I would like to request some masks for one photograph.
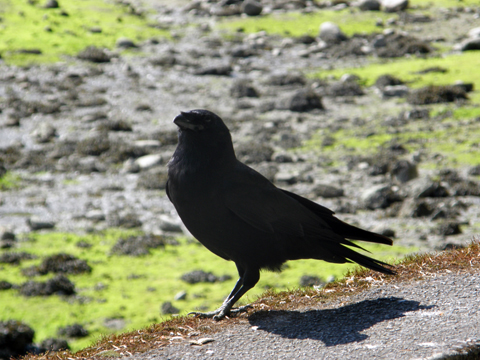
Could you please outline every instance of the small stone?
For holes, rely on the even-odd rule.
[[[309,275],[303,275],[300,279],[300,286],[307,287],[319,286],[323,287],[326,283],[319,278],[320,277]]]
[[[315,195],[318,196],[325,198],[335,198],[340,197],[344,195],[344,190],[340,188],[338,188],[334,186],[323,184],[316,184],[312,190]]]
[[[256,16],[260,15],[263,9],[263,6],[258,2],[254,0],[245,0],[242,4],[242,12],[249,16]]]
[[[386,86],[390,86],[403,85],[404,83],[403,81],[389,74],[385,74],[378,77],[375,83],[375,86],[380,89],[382,89],[386,87]]]
[[[460,51],[467,51],[480,50],[480,37],[477,38],[467,39],[462,42],[458,47]]]
[[[477,165],[469,169],[468,174],[474,176],[480,176],[480,165]]]
[[[382,7],[384,12],[397,12],[406,10],[408,8],[409,2],[408,0],[382,0]]]
[[[279,172],[275,174],[275,176],[274,181],[279,184],[293,185],[294,184],[298,182],[298,175],[297,173]]]
[[[136,48],[137,46],[131,39],[123,37],[119,38],[118,38],[116,42],[116,47],[123,48]]]
[[[420,179],[412,180],[409,184],[409,188],[408,193],[414,198],[441,197],[446,197],[450,195],[447,189],[442,185],[439,182],[433,181],[427,178],[420,178]]]
[[[137,148],[141,150],[146,152],[159,150],[159,149],[162,144],[159,140],[138,140],[133,142],[133,145]]]
[[[104,220],[106,219],[105,215],[102,210],[98,210],[94,209],[89,211],[85,214],[85,218],[94,222],[106,221]]]
[[[213,342],[216,340],[212,338],[200,338],[202,339],[195,340],[191,340],[190,343],[192,345],[202,346],[203,345],[208,343]]]
[[[381,35],[376,36],[372,42],[372,45],[375,49],[387,46],[387,42],[385,36],[381,34]]]
[[[395,236],[395,231],[393,229],[387,228],[385,228],[377,232],[384,236],[391,238],[394,238]]]
[[[267,81],[268,85],[280,86],[303,85],[307,84],[307,80],[304,75],[300,73],[284,72],[276,72],[270,76],[270,77]]]
[[[319,109],[324,110],[324,107],[322,103],[322,97],[318,95],[310,89],[301,89],[294,93],[288,101],[288,110],[295,112],[307,112],[315,109]]]
[[[394,192],[390,186],[386,185],[376,185],[364,191],[361,196],[366,208],[373,210],[381,208],[384,209],[388,207],[393,203],[401,200],[400,196]]]
[[[33,216],[26,221],[28,225],[32,231],[36,231],[42,229],[50,229],[55,227],[55,223],[52,221],[45,219],[43,219],[37,216]]]
[[[38,127],[36,128],[32,134],[32,135],[38,143],[46,143],[52,141],[57,135],[58,137],[56,129],[50,124],[48,123],[40,123]]]
[[[477,28],[473,28],[468,32],[467,36],[470,38],[480,38],[480,27],[475,27]]]
[[[207,283],[214,283],[220,280],[219,279],[219,278],[212,273],[210,272],[206,272],[202,270],[195,270],[188,273],[186,273],[181,276],[181,280],[182,280],[190,284],[194,284],[202,282]]]
[[[126,325],[126,320],[122,318],[117,318],[119,317],[115,318],[106,318],[103,323],[103,325],[107,328],[111,330],[118,331],[124,329],[124,328]]]
[[[259,97],[258,91],[248,82],[244,80],[240,80],[238,81],[234,82],[230,90],[230,95],[235,98],[239,98],[246,97],[256,98]]]
[[[463,233],[462,232],[460,228],[460,224],[459,223],[451,222],[447,222],[442,224],[440,224],[435,230],[434,228],[434,233],[438,234],[439,235],[448,236],[455,235]]]
[[[414,105],[421,105],[441,103],[456,102],[459,100],[464,100],[469,99],[464,88],[460,86],[452,85],[439,86],[433,85],[424,87],[415,90],[410,93],[407,99],[408,102]]]
[[[381,93],[383,98],[398,97],[404,97],[408,96],[409,92],[409,90],[408,86],[404,85],[397,85],[393,86],[386,86],[383,88]]]
[[[88,61],[96,63],[101,63],[110,62],[111,58],[111,57],[107,52],[105,49],[94,47],[96,46],[88,46],[88,47],[78,53],[77,58]]]
[[[181,291],[179,292],[174,296],[174,300],[177,301],[182,300],[186,300],[187,294],[187,292],[185,291]]]
[[[399,217],[405,217],[410,218],[408,217],[416,218],[429,216],[433,213],[433,209],[431,207],[426,201],[411,198],[407,198],[404,202],[399,212]]]
[[[0,338],[2,342],[1,353],[3,359],[18,358],[25,356],[28,348],[32,346],[33,339],[35,335],[35,331],[31,327],[24,323],[17,320],[8,320],[4,321],[0,321]]]
[[[205,75],[224,76],[230,76],[230,75],[233,70],[231,66],[229,65],[219,65],[215,66],[209,66],[201,68],[195,71],[195,75]]]
[[[417,177],[418,173],[416,165],[412,163],[407,160],[401,160],[392,165],[391,173],[395,179],[401,183],[405,183]]]
[[[160,215],[159,218],[159,228],[164,231],[169,232],[181,233],[183,231],[182,227],[182,223],[166,215]]]
[[[107,218],[107,223],[110,227],[114,227],[133,228],[142,226],[142,222],[135,213],[126,212],[124,213],[119,213],[113,212],[107,215],[106,220]]]
[[[14,241],[15,239],[15,235],[11,230],[4,226],[0,226],[0,240],[10,240]]]
[[[47,9],[59,8],[59,4],[57,0],[48,0],[43,7]]]
[[[12,288],[13,286],[12,284],[4,280],[0,280],[0,291],[4,290],[8,290]]]
[[[161,306],[161,313],[165,315],[172,314],[177,314],[181,311],[179,309],[173,306],[171,302],[164,302]]]
[[[41,342],[40,347],[42,352],[47,352],[45,351],[53,352],[65,350],[69,350],[70,348],[68,343],[65,339],[51,338],[47,338]]]
[[[334,22],[325,22],[320,25],[319,38],[328,43],[338,43],[347,39],[347,37]]]
[[[291,163],[294,161],[293,156],[285,152],[277,152],[272,155],[272,161],[278,163]]]
[[[56,294],[61,295],[71,295],[75,294],[75,285],[64,275],[60,274],[44,282],[27,281],[21,285],[19,291],[22,295],[27,296],[48,296]]]
[[[76,323],[75,324],[69,325],[66,326],[58,329],[58,335],[63,336],[74,338],[82,338],[88,336],[89,332],[80,324]]]
[[[379,11],[380,9],[380,1],[376,0],[362,0],[357,3],[357,6],[360,10],[365,11]]]
[[[146,170],[151,168],[155,166],[163,164],[163,157],[159,154],[151,154],[149,155],[145,155],[136,159],[134,162],[134,165],[139,167],[140,170]]]

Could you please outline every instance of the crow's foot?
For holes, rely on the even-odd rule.
[[[249,305],[247,305],[237,308],[233,309],[229,309],[225,306],[221,306],[221,307],[211,312],[204,313],[200,312],[191,312],[187,315],[193,315],[200,318],[212,318],[217,321],[221,320],[227,317],[248,311],[249,308],[253,308]]]

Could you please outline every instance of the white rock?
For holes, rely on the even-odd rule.
[[[157,140],[136,140],[138,141],[134,141],[134,146],[138,148],[149,150],[152,150],[157,149],[161,146],[161,142]]]
[[[468,37],[473,39],[474,38],[480,38],[480,27],[477,27],[470,30],[467,35]]]
[[[159,218],[159,226],[161,230],[169,232],[181,232],[183,231],[181,222],[166,215],[160,215]]]
[[[329,42],[336,42],[344,40],[348,38],[346,36],[336,24],[332,22],[325,22],[320,25],[319,33],[319,37],[323,40]]]
[[[135,160],[134,165],[136,165],[141,169],[143,170],[148,169],[161,164],[163,163],[163,159],[161,155],[159,154],[150,154],[138,158]]]
[[[409,90],[408,86],[404,85],[394,85],[392,86],[385,86],[382,92],[382,96],[385,97],[403,97],[408,95],[409,91]]]
[[[382,7],[384,12],[396,12],[405,10],[408,8],[409,2],[408,0],[382,0]]]

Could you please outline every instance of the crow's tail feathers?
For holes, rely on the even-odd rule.
[[[392,275],[396,272],[389,268],[393,265],[391,265],[376,259],[366,256],[355,251],[343,245],[338,244],[338,248],[334,252],[337,256],[341,256],[348,262],[354,262],[369,269],[377,271],[383,273]]]
[[[332,219],[328,222],[333,231],[347,239],[358,240],[389,245],[392,245],[393,243],[392,239],[380,234],[361,229],[354,226],[346,223],[342,221],[337,218],[332,216]]]

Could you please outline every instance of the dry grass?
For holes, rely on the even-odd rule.
[[[304,288],[281,292],[268,291],[252,305],[253,311],[274,309],[279,310],[292,310],[328,302],[343,296],[358,292],[373,286],[380,286],[386,283],[395,283],[419,280],[433,276],[440,273],[465,272],[479,271],[480,267],[480,241],[476,240],[465,248],[455,249],[433,254],[425,254],[409,256],[395,266],[396,275],[384,275],[365,269],[361,269],[348,273],[344,279],[334,282],[319,290]],[[226,327],[245,322],[248,315],[243,314],[237,318],[232,318],[219,322],[208,319],[200,319],[189,316],[178,317],[143,329],[127,333],[105,337],[93,345],[74,354],[67,351],[40,355],[27,355],[24,360],[62,360],[122,357],[168,345],[183,340],[199,341],[194,339],[203,338]]]

